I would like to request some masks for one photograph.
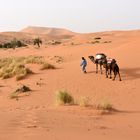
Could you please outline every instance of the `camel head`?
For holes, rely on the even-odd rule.
[[[94,64],[94,56],[88,56],[88,57]]]

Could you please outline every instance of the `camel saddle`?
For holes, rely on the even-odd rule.
[[[97,55],[96,53],[95,59],[98,60],[106,58],[106,55],[102,53],[98,53]]]
[[[115,63],[116,63],[116,60],[112,58],[107,58],[107,62],[108,64]]]

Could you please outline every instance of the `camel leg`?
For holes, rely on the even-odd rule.
[[[106,78],[108,78],[108,68],[105,68],[106,72]]]
[[[110,69],[110,80],[112,77],[111,75],[112,71],[110,67]]]
[[[113,81],[115,80],[117,74],[115,70],[114,72],[114,76]]]
[[[96,73],[98,73],[98,64],[96,64]]]
[[[119,71],[118,73],[119,77],[119,81],[122,81],[121,78]]]
[[[100,63],[100,69],[102,75],[102,65]]]

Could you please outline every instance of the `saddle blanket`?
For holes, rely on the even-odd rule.
[[[111,58],[107,58],[107,62],[108,64],[113,63],[117,62],[116,61],[116,60]]]

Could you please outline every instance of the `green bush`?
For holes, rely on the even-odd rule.
[[[28,46],[19,40],[14,39],[10,42],[7,42],[2,45],[3,44],[0,44],[0,48],[11,48],[15,49],[17,47],[21,47]]]

